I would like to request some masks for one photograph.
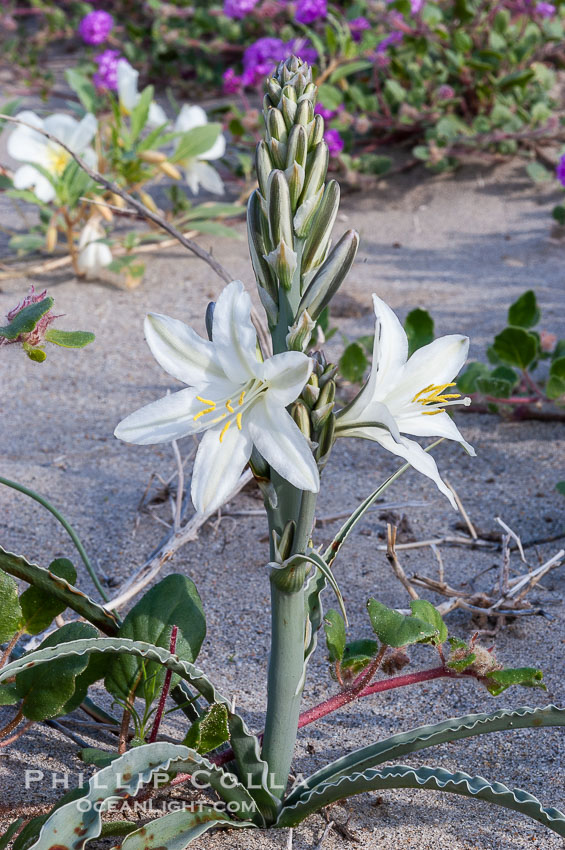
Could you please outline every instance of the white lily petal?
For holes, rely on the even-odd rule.
[[[151,313],[145,319],[144,328],[146,340],[154,357],[162,368],[171,375],[186,384],[193,386],[209,382],[215,378],[223,378],[223,373],[213,344],[201,337],[182,321],[159,314]]]
[[[199,178],[199,171],[197,167],[200,163],[196,160],[191,160],[185,168],[185,177],[187,185],[193,195],[197,195],[200,187]]]
[[[191,388],[181,390],[163,397],[135,411],[119,423],[114,432],[115,437],[126,442],[143,445],[147,445],[172,441],[202,430],[201,420],[194,421],[194,417],[202,408],[202,404],[196,399],[197,391]]]
[[[277,354],[258,364],[256,372],[257,377],[269,383],[269,396],[284,408],[297,399],[308,380],[312,371],[313,365],[312,359],[297,351],[290,351]]]
[[[191,495],[194,506],[199,513],[209,513],[219,508],[226,500],[235,487],[244,468],[250,457],[252,448],[252,440],[246,429],[239,430],[234,422],[224,433],[221,440],[222,426],[216,427],[206,432],[201,441],[195,460],[192,476]]]
[[[247,426],[255,446],[268,463],[284,478],[297,488],[314,492],[318,492],[320,486],[318,469],[308,442],[288,412],[277,405],[269,405],[269,394],[264,398],[259,400],[248,414]]]
[[[95,170],[98,168],[98,157],[96,153],[93,148],[87,147],[80,155],[86,165]]]
[[[8,137],[7,144],[7,149],[10,156],[16,160],[28,162],[38,162],[43,165],[46,161],[46,149],[47,139],[30,128],[22,125],[17,125]],[[41,129],[43,128],[43,120],[33,112],[29,110],[25,110],[14,116],[17,118]]]
[[[78,122],[72,117],[63,113],[54,113],[46,118],[44,122],[44,129],[66,145],[71,147],[71,142],[78,126]]]
[[[203,161],[194,160],[186,170],[187,182],[195,195],[201,185],[204,190],[213,194],[222,195],[225,193],[224,183],[215,168]],[[190,182],[188,178],[190,172]],[[192,187],[196,185],[196,190]]]
[[[166,114],[162,107],[154,101],[152,101],[149,108],[147,123],[148,127],[154,128],[168,123],[168,119]]]
[[[14,174],[13,181],[14,187],[17,189],[33,188],[36,195],[43,202],[48,203],[54,199],[56,194],[54,187],[46,177],[31,165],[24,165],[17,169]]]
[[[431,384],[438,386],[452,382],[466,361],[469,347],[469,337],[454,334],[441,337],[414,352],[406,364],[398,381],[387,397],[387,402],[394,412],[411,401],[415,394]]]
[[[402,438],[400,443],[395,442],[388,433],[383,431],[376,439],[385,449],[407,461],[418,471],[434,481],[439,490],[448,498],[453,508],[458,510],[452,493],[441,478],[435,461],[431,454],[424,451],[420,445],[414,441]]]
[[[408,414],[400,416],[397,421],[400,431],[407,434],[424,437],[442,437],[453,440],[460,443],[471,456],[476,456],[475,450],[463,437],[452,418],[445,411],[430,416],[418,414]]]
[[[118,63],[117,70],[117,82],[118,96],[120,103],[128,113],[136,106],[139,97],[138,90],[138,84],[139,72],[134,69],[125,59],[121,59]]]
[[[348,436],[365,437],[374,440],[378,439],[378,432],[382,430],[388,431],[397,443],[401,440],[399,425],[386,405],[381,402],[373,401],[363,408],[362,417],[350,422],[347,413],[342,417],[338,415],[338,425],[342,436]]]
[[[97,118],[91,113],[87,113],[75,127],[73,132],[67,143],[69,148],[74,152],[81,155],[89,145],[97,131]]]
[[[192,106],[184,103],[176,119],[174,127],[175,132],[187,132],[192,129],[199,126],[205,126],[208,122],[205,110],[201,107],[196,105]]]
[[[250,318],[251,300],[241,281],[233,281],[225,287],[217,301],[214,311],[212,337],[219,361],[227,377],[236,384],[243,384],[255,375],[258,364],[256,352],[256,333]]]
[[[202,160],[214,160],[220,158],[225,154],[226,148],[226,140],[223,134],[220,133],[211,148],[207,151],[199,155],[198,158]]]

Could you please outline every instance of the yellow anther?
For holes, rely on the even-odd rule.
[[[211,405],[213,409],[214,408],[216,407],[216,403],[212,400],[206,399],[202,397],[196,395],[196,399],[204,404]]]
[[[433,383],[420,391],[416,394],[412,400],[412,402],[415,402],[419,400],[422,395],[435,388],[434,387]]]
[[[225,404],[225,405],[227,409],[230,413],[234,413],[235,412],[231,404],[231,399],[228,399]]]
[[[202,416],[206,414],[215,410],[215,405],[210,407],[206,408],[198,413],[193,417],[194,422],[195,421]]]
[[[435,415],[440,413],[445,412],[443,408],[431,411],[424,410],[422,413],[424,415]]]
[[[243,402],[246,392],[244,389],[239,396],[238,404],[240,407],[243,403]]]
[[[219,422],[225,418],[226,418],[227,414],[225,413],[222,414],[212,420],[210,424],[214,424],[218,422]]]
[[[447,388],[455,386],[455,383],[447,383],[443,385],[431,385],[418,392],[414,397],[412,401],[421,403],[422,405],[431,404],[441,404],[445,403],[450,399],[460,398],[460,394],[446,394],[444,392]]]
[[[230,420],[227,421],[222,430],[219,437],[220,442],[222,442],[224,437],[232,422],[231,418]]]
[[[242,414],[240,413],[239,412],[236,416],[236,420],[237,426],[240,431],[242,430]]]

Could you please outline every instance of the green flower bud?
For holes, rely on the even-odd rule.
[[[268,181],[269,176],[273,169],[273,165],[267,144],[263,140],[258,143],[256,150],[256,171],[260,190],[263,196],[266,197]]]
[[[311,163],[308,164],[305,183],[301,199],[302,204],[308,199],[317,194],[325,182],[329,161],[329,153],[327,145],[325,141],[321,141],[314,153]]]
[[[308,141],[306,132],[303,126],[299,125],[294,125],[289,133],[287,145],[287,155],[286,166],[289,167],[295,162],[304,168],[306,168],[308,148]]]
[[[267,115],[267,127],[270,137],[284,144],[287,138],[287,131],[285,121],[279,109],[271,108]]]
[[[279,246],[281,242],[285,242],[287,246],[292,246],[294,242],[291,204],[289,188],[283,172],[275,169],[271,174],[269,178],[267,192],[267,203],[270,237],[272,246]]]
[[[247,211],[248,240],[251,260],[256,278],[259,286],[265,289],[274,303],[278,305],[278,293],[276,279],[270,266],[264,256],[269,253],[270,247],[268,225],[261,209],[259,192],[255,190],[249,199]]]
[[[295,271],[297,267],[297,254],[283,239],[277,248],[265,256],[265,260],[269,263],[281,285],[286,289],[290,289]]]
[[[303,249],[301,269],[303,274],[321,264],[327,251],[332,230],[339,207],[340,191],[337,181],[333,180],[327,185]]]
[[[291,328],[289,328],[289,333],[286,338],[287,347],[289,350],[302,351],[306,351],[310,342],[312,332],[316,326],[316,322],[312,320],[307,311],[304,310]]]
[[[310,413],[307,406],[302,401],[298,401],[294,403],[292,410],[292,415],[294,420],[302,432],[309,441],[311,438],[311,432]]]
[[[342,237],[322,264],[306,290],[299,305],[298,312],[306,309],[315,320],[330,302],[348,273],[354,261],[359,243],[359,236],[355,231],[349,230]]]

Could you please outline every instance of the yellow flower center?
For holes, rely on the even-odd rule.
[[[48,153],[51,172],[58,177],[62,175],[70,159],[70,155],[62,148],[58,145],[48,147]]]
[[[204,405],[203,409],[193,416],[193,420],[196,421],[202,417],[210,414],[217,413],[215,417],[209,420],[206,424],[209,427],[220,422],[225,419],[227,419],[219,435],[220,442],[222,442],[224,437],[233,421],[235,421],[238,429],[242,431],[242,411],[258,394],[267,389],[267,385],[260,382],[253,382],[248,385],[247,389],[242,390],[236,404],[232,398],[218,402],[196,395],[196,399]],[[218,413],[224,406],[228,412]]]
[[[437,385],[431,384],[418,392],[411,401],[424,405],[440,405],[432,410],[425,410],[421,412],[425,415],[433,415],[444,412],[446,406],[455,403],[460,403],[467,404],[466,400],[459,402],[453,401],[462,397],[457,393],[445,393],[445,390],[456,385],[455,383],[447,383],[443,385]]]

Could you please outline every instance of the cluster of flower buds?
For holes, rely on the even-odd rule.
[[[295,421],[304,435],[315,445],[314,453],[320,472],[324,468],[335,440],[335,416],[334,411],[336,387],[334,379],[337,371],[337,367],[327,362],[323,352],[315,351],[312,356],[314,363],[314,368],[311,375],[298,400],[292,405],[291,412]]]
[[[354,260],[358,244],[358,234],[349,230],[331,251],[331,233],[339,207],[339,186],[335,180],[326,183],[329,154],[324,137],[324,118],[314,112],[317,91],[308,64],[293,56],[279,65],[274,76],[267,80],[263,109],[267,137],[257,145],[256,166],[259,187],[251,196],[248,207],[248,230],[250,251],[261,299],[266,311],[277,349],[284,350],[288,344],[286,335],[298,325],[315,321],[342,283]]]

